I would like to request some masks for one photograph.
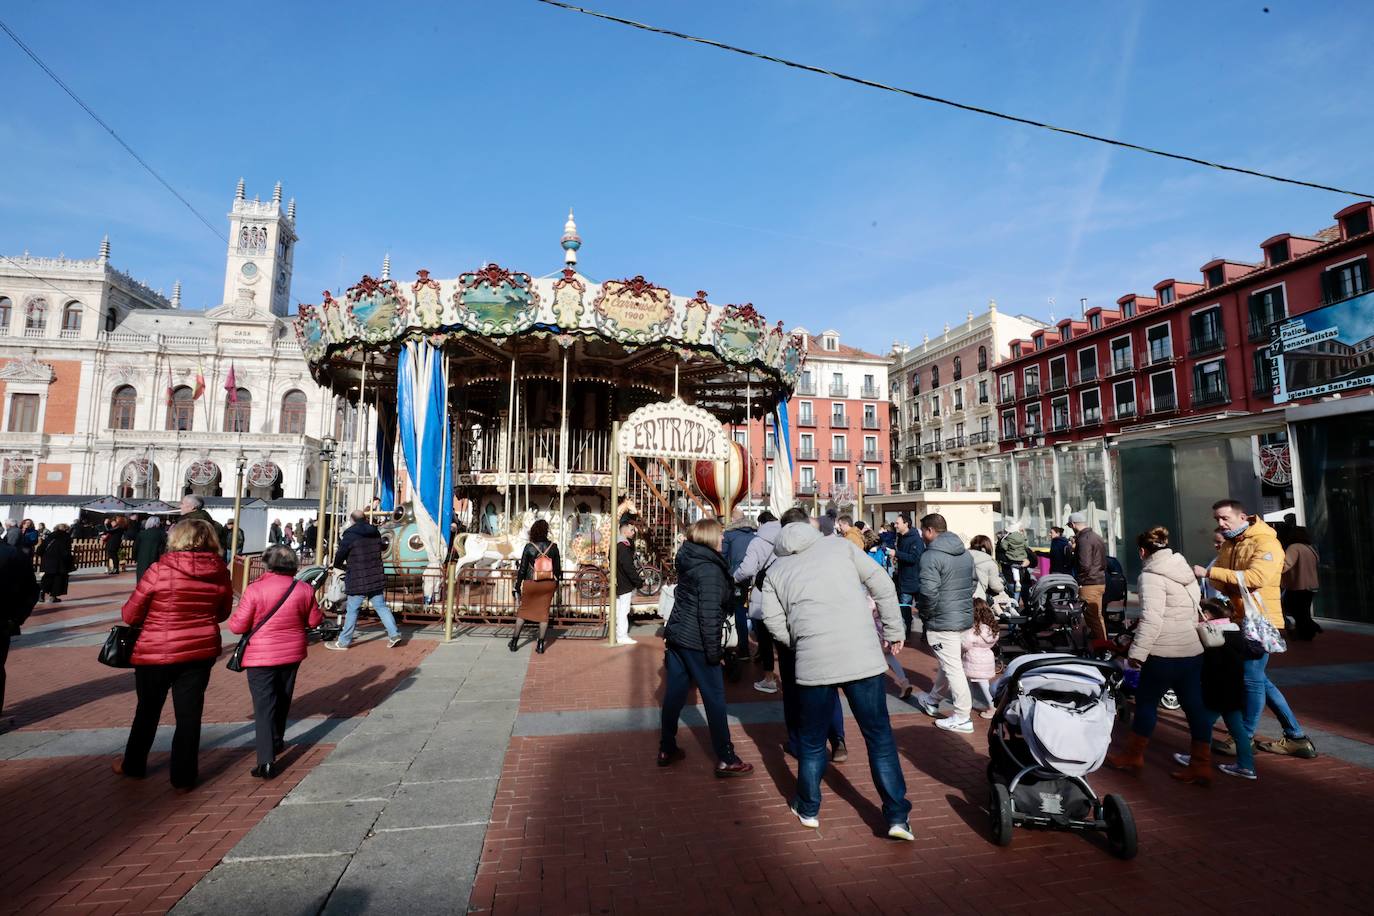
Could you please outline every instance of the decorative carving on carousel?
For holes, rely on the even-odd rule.
[[[365,274],[360,282],[348,290],[345,295],[348,317],[356,329],[357,335],[366,343],[382,343],[400,335],[405,330],[408,303],[395,280],[377,280]]]
[[[598,330],[622,343],[648,343],[666,334],[675,316],[670,292],[649,282],[641,274],[629,279],[604,282],[593,304]]]
[[[297,317],[294,326],[304,357],[309,363],[316,363],[325,355],[330,335],[319,309],[311,305],[299,304]],[[324,291],[325,303],[332,303],[332,299],[328,291]]]
[[[561,330],[580,328],[585,308],[584,297],[586,286],[577,276],[573,268],[564,268],[562,277],[554,282],[553,309],[554,319]]]
[[[459,322],[466,328],[486,336],[509,336],[523,332],[534,325],[538,316],[539,297],[528,274],[510,271],[495,264],[489,264],[479,270],[461,274],[459,278],[459,288],[454,297]]]
[[[681,336],[684,343],[691,345],[701,345],[705,343],[705,336],[708,329],[711,309],[708,300],[708,293],[703,290],[698,290],[695,297],[687,302],[684,316]]]
[[[765,324],[763,317],[755,309],[751,302],[744,305],[725,305],[714,326],[716,348],[734,362],[751,362],[759,357],[759,342],[763,335]]]
[[[429,270],[421,269],[416,271],[418,279],[412,285],[412,294],[414,298],[414,314],[421,327],[429,331],[436,331],[442,326],[444,317],[444,305],[441,298],[439,281],[430,278]]]

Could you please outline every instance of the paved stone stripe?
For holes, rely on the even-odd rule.
[[[395,908],[415,912],[460,911],[470,895],[529,660],[529,649],[512,656],[498,640],[469,638],[442,645],[422,661],[415,675],[381,703],[173,909],[178,914],[257,912],[362,913]]]

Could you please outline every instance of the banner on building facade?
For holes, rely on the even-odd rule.
[[[1271,379],[1275,404],[1374,385],[1374,293],[1367,293],[1271,325],[1269,347]]]

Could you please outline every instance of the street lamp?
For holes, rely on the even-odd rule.
[[[322,439],[319,454],[319,458],[321,465],[321,471],[319,487],[319,504],[317,512],[317,531],[314,548],[314,561],[317,565],[323,562],[323,546],[325,533],[324,522],[326,496],[328,492],[330,464],[334,456],[336,442],[331,436],[326,436]]]
[[[855,513],[857,520],[863,520],[863,501],[865,482],[864,474],[865,468],[863,461],[861,459],[856,465],[855,502],[856,500]]]
[[[232,566],[237,553],[237,541],[240,535],[241,520],[240,515],[244,476],[247,464],[247,457],[241,450],[236,457],[236,484],[234,498],[233,520],[234,530],[229,537],[229,564],[232,572]]]

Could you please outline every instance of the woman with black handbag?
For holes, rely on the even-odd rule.
[[[316,602],[313,587],[294,578],[298,561],[293,550],[283,545],[274,545],[263,554],[266,572],[246,589],[228,623],[231,632],[245,635],[241,653],[236,648],[235,657],[246,674],[254,708],[257,764],[250,772],[253,777],[270,779],[277,775],[276,755],[281,752],[298,668],[307,653],[307,629],[321,625],[323,615]]]
[[[186,519],[173,526],[168,537],[168,551],[148,569],[121,610],[124,623],[139,629],[130,659],[135,670],[137,705],[124,756],[113,764],[114,773],[139,779],[146,775],[147,760],[168,693],[172,695],[176,721],[170,763],[170,782],[180,792],[190,791],[197,782],[201,718],[210,671],[221,650],[220,624],[229,617],[233,602],[229,571],[219,556],[220,546],[213,526],[199,519]]]

